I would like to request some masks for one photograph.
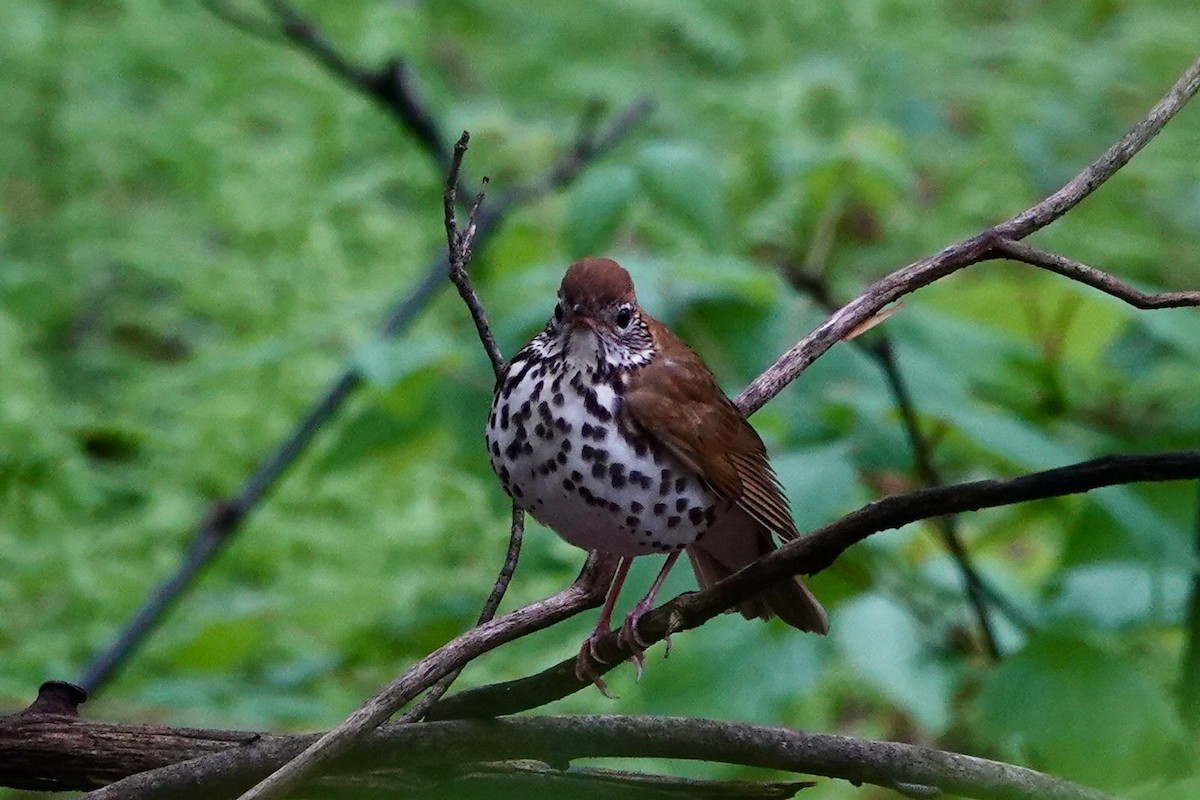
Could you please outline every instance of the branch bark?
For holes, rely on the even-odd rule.
[[[382,726],[370,734],[350,756],[331,763],[338,775],[396,769],[411,775],[468,762],[534,758],[562,769],[577,759],[611,757],[698,760],[789,771],[887,787],[930,796],[939,793],[992,800],[1108,800],[1110,795],[1018,766],[929,748],[757,725],[682,718],[622,716],[543,716]],[[286,736],[239,731],[214,731],[95,723],[59,715],[17,715],[0,719],[0,775],[5,783],[45,789],[91,788],[98,782],[116,781],[87,795],[88,800],[142,800],[228,797],[287,760],[316,739],[318,735]],[[793,790],[805,784],[785,783]]]
[[[910,264],[880,279],[793,346],[739,394],[734,403],[748,416],[763,406],[823,354],[857,327],[899,298],[971,265],[991,257],[1004,240],[1020,240],[1060,218],[1111,177],[1148,143],[1200,88],[1200,58],[1190,65],[1162,99],[1123,137],[1069,182],[1042,201],[987,230],[949,246],[935,255]]]
[[[1137,456],[1115,455],[1009,479],[994,479],[927,489],[886,498],[869,504],[790,543],[702,592],[680,595],[643,618],[638,633],[647,644],[660,641],[668,634],[696,627],[754,593],[759,588],[788,575],[816,573],[826,568],[846,549],[873,534],[934,517],[1081,493],[1107,486],[1138,482],[1183,480],[1200,477],[1200,450]],[[572,658],[526,678],[471,689],[444,699],[427,714],[427,719],[493,717],[531,709],[567,696],[592,684],[576,677]],[[615,633],[598,640],[597,651],[606,664],[597,666],[602,675],[629,656]]]

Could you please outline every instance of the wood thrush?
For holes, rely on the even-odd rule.
[[[587,257],[570,266],[562,281],[553,315],[545,327],[511,360],[497,383],[485,434],[491,463],[506,490],[518,505],[570,543],[587,550],[621,557],[597,625],[581,649],[575,670],[605,688],[588,667],[597,639],[609,632],[614,605],[633,557],[665,552],[667,559],[647,594],[627,614],[619,636],[632,651],[640,673],[643,647],[636,628],[681,552],[686,551],[702,589],[775,549],[773,535],[787,542],[799,535],[761,439],[719,387],[710,369],[683,341],[639,307],[630,275],[613,260]],[[822,606],[798,579],[789,579],[765,588],[738,607],[744,617],[768,619],[775,615],[799,630],[827,633],[829,620]]]

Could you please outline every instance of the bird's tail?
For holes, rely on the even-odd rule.
[[[702,540],[688,547],[687,552],[701,589],[706,588],[775,549],[775,545],[769,533],[760,528],[752,535],[743,527],[736,535],[721,535],[719,522]],[[741,603],[737,608],[747,619],[760,618],[766,620],[776,616],[791,626],[803,631],[825,634],[830,630],[827,613],[808,588],[797,578],[792,577],[779,581]]]

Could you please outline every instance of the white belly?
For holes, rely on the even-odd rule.
[[[538,520],[571,543],[584,549],[625,556],[679,550],[701,537],[716,517],[727,510],[697,477],[669,454],[635,432],[628,435],[618,427],[619,400],[611,386],[601,385],[590,392],[582,377],[547,375],[538,367],[529,370],[507,397],[496,394],[486,434],[491,464],[516,502]]]

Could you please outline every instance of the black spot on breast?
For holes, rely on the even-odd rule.
[[[599,463],[606,463],[609,457],[609,453],[606,449],[596,448],[594,451],[595,460]]]
[[[560,448],[563,453],[569,453],[572,448],[571,440],[566,438],[561,441]]]
[[[675,482],[675,488],[676,492],[682,492],[686,489],[688,481],[686,477],[682,476],[677,478]]]
[[[498,458],[500,454],[500,450],[498,442],[496,440],[492,440],[490,448],[490,451],[493,456]]]
[[[510,461],[515,459],[521,451],[521,443],[515,439],[505,448],[505,455]]]
[[[581,426],[580,431],[581,435],[586,438],[590,438],[593,430],[593,426],[588,422],[584,422]]]
[[[564,489],[569,492],[574,492],[576,488],[576,483],[568,478],[562,480],[562,485]]]
[[[578,471],[571,471],[570,478],[577,483],[581,483],[583,479],[582,474]]]
[[[626,517],[626,524],[631,527],[636,527],[640,526],[640,518],[634,515],[629,515],[631,516]]]
[[[698,526],[704,519],[704,510],[698,507],[692,507],[688,512],[688,520],[694,525]]]
[[[510,419],[509,407],[506,402],[502,407],[501,411],[500,426],[502,430],[507,431],[509,427]]]
[[[544,386],[544,380],[538,380],[533,389],[531,394],[533,399],[537,399],[541,394],[542,390]],[[534,373],[539,375],[540,373]]]
[[[553,418],[551,413],[549,404],[544,400],[539,402],[537,408],[539,416],[548,423],[552,422]]]
[[[564,418],[557,418],[554,422],[555,427],[564,433],[570,433],[573,425]]]
[[[527,440],[523,443],[522,450],[525,455],[532,455],[533,451],[532,444]]]
[[[560,465],[565,465],[567,461],[567,456],[565,452],[560,451],[555,458],[556,462]]]
[[[647,454],[649,448],[645,440],[639,437],[635,437],[631,439],[636,456],[643,459]]]
[[[503,484],[506,486],[509,484],[510,479],[510,475],[509,470],[505,467],[501,467],[498,473],[498,476]]]
[[[620,504],[614,501],[609,500],[607,504],[608,510],[615,514],[620,512],[621,508]]]
[[[666,520],[666,524],[668,528],[674,528],[680,523],[682,518],[680,516],[672,515]]]
[[[667,508],[666,504],[661,502],[655,504],[653,508],[653,513],[657,516],[661,516],[665,513]]]
[[[565,401],[564,396],[561,392],[556,392],[553,396],[552,401],[555,406],[559,407],[563,406]]]
[[[547,432],[546,426],[542,422],[538,422],[534,429],[535,434],[540,438],[546,438]]]
[[[597,462],[593,464],[591,473],[594,478],[601,478],[605,476],[608,471],[602,463]]]
[[[514,484],[511,488],[512,494],[515,498],[519,498],[523,497],[523,491],[519,485]]]
[[[650,488],[653,482],[651,478],[647,475],[638,470],[631,470],[629,473],[629,481],[634,484],[645,490]]]
[[[581,447],[580,456],[586,461],[592,460],[596,451],[594,449],[591,445],[585,444]]]
[[[676,500],[675,507],[675,511],[682,513],[688,507],[688,502],[686,498],[680,498]]]
[[[592,433],[592,437],[594,441],[600,442],[606,440],[607,429],[601,426],[594,426]]]
[[[639,513],[643,510],[644,506],[640,502],[636,501],[632,501],[630,504],[630,511],[635,514]]]

